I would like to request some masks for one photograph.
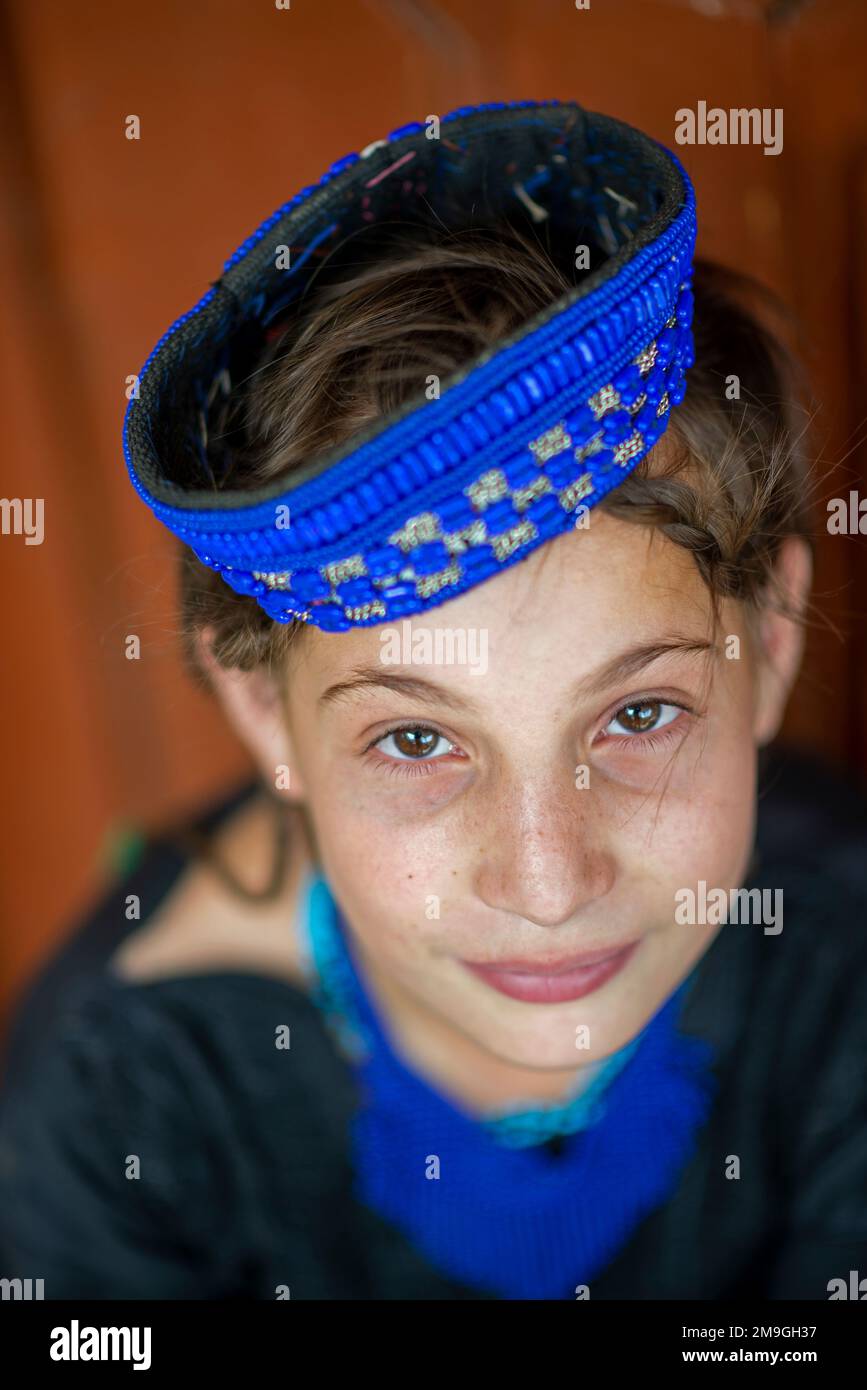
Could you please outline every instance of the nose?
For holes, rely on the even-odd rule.
[[[616,877],[616,861],[612,846],[606,843],[605,820],[599,798],[590,788],[578,789],[568,770],[545,775],[513,776],[485,799],[484,818],[474,840],[483,848],[474,872],[474,887],[478,896],[491,908],[517,916],[543,927],[557,927],[573,922],[577,913],[610,892]]]

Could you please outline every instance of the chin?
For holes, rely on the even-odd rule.
[[[633,999],[628,1002],[615,997],[595,1007],[571,1007],[522,1004],[514,1006],[526,1016],[512,1012],[510,1018],[496,1029],[490,1028],[475,1034],[477,1042],[502,1060],[512,1065],[542,1070],[569,1070],[601,1061],[628,1044],[646,1024],[658,1006],[652,1000],[644,1009]]]

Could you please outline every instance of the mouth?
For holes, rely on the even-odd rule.
[[[593,992],[617,974],[627,963],[641,942],[634,941],[618,948],[607,948],[551,962],[509,960],[493,963],[462,961],[468,969],[493,988],[510,997],[528,1002],[553,1003],[577,999]]]

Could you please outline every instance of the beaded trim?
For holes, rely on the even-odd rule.
[[[693,187],[673,153],[663,151],[682,179],[682,205],[654,239],[595,286],[471,368],[462,379],[381,430],[312,479],[291,485],[265,504],[192,508],[159,500],[146,489],[135,465],[131,426],[137,403],[131,400],[123,433],[131,479],[154,513],[234,589],[255,599],[273,621],[310,623],[328,632],[380,623],[430,609],[492,576],[575,524],[576,508],[593,508],[653,448],[685,392],[685,372],[693,363],[691,269],[696,229]],[[189,332],[186,314],[159,343],[143,369],[177,351],[173,331]],[[322,180],[330,183],[382,148],[380,141],[339,163]],[[283,208],[227,261],[226,270],[241,265]],[[402,142],[424,128],[416,125],[393,133],[388,140]],[[495,122],[480,138],[496,141]],[[502,102],[469,113],[504,110]],[[206,399],[220,386],[216,371]],[[290,525],[275,521],[288,508]]]
[[[465,589],[481,562],[487,577],[518,554],[571,527],[578,504],[591,507],[646,453],[661,433],[671,408],[684,397],[684,367],[691,358],[683,334],[675,332],[688,317],[688,285],[682,284],[677,312],[666,320],[664,331],[634,358],[630,367],[590,395],[583,410],[559,421],[526,443],[526,456],[509,469],[485,469],[442,509],[417,512],[387,536],[387,543],[368,556],[359,552],[317,568],[246,571],[226,565],[204,551],[199,557],[219,571],[232,587],[255,596],[275,620],[312,622],[326,630],[381,622],[419,611]],[[467,523],[454,527],[446,518],[467,507]],[[475,570],[468,569],[470,556],[477,557]]]

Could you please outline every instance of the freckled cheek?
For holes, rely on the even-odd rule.
[[[749,861],[754,832],[756,754],[747,714],[737,701],[730,700],[704,723],[696,726],[671,759],[645,765],[643,777],[637,770],[634,783],[617,765],[618,777],[607,780],[597,828],[607,836],[607,843],[616,860],[621,886],[643,896],[649,919],[663,925],[673,920],[675,891],[703,879],[720,887],[739,886]]]
[[[714,757],[710,760],[705,779],[699,784],[707,809],[703,818],[706,823],[705,837],[716,843],[707,851],[714,859],[721,876],[728,870],[737,877],[738,871],[746,868],[754,837],[756,802],[757,754],[751,728],[750,714],[747,702],[739,702],[734,705],[731,719],[724,734],[717,742]]]
[[[668,796],[654,838],[654,857],[659,865],[660,877],[679,888],[692,885],[700,878],[719,887],[739,886],[748,863],[753,843],[755,803],[753,758],[747,755],[740,763],[731,759],[711,760],[694,780],[687,796]]]
[[[363,942],[383,956],[402,958],[419,951],[428,942],[441,938],[446,910],[446,897],[459,866],[455,848],[441,825],[403,823],[399,827],[384,828],[377,816],[370,816],[368,806],[353,796],[318,798],[314,816],[325,875]]]
[[[692,804],[684,814],[671,817],[667,823],[665,844],[661,847],[664,858],[664,877],[678,888],[694,885],[699,878],[721,887],[736,886],[745,867],[752,841],[752,824],[748,809],[736,815],[731,807],[721,808],[716,802],[698,802]]]

